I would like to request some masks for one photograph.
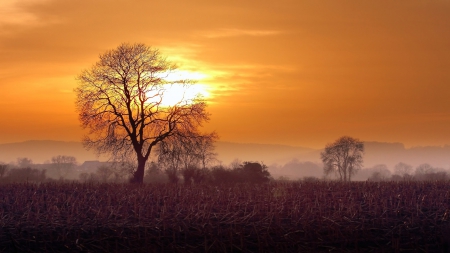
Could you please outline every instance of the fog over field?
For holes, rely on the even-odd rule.
[[[262,162],[268,166],[271,173],[275,178],[282,176],[286,176],[292,179],[308,176],[320,177],[323,175],[322,164],[320,157],[321,150],[311,148],[269,144],[259,144],[224,142],[220,141],[216,143],[216,151],[218,155],[218,163],[227,166],[235,160]],[[446,170],[450,170],[450,146],[438,146],[405,148],[403,144],[399,143],[365,142],[364,168],[370,168],[380,164],[385,164],[392,172],[395,165],[401,162],[411,165],[415,167],[421,164],[427,163],[436,168],[440,168]],[[26,157],[31,159],[35,163],[47,163],[53,156],[62,155],[73,156],[77,158],[78,163],[95,160],[106,161],[108,157],[97,157],[94,152],[85,150],[80,142],[69,142],[45,140],[29,141],[24,142],[0,144],[0,161],[6,163],[14,162],[20,157]],[[358,179],[358,175],[354,179]]]

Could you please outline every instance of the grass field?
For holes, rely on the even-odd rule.
[[[440,182],[360,182],[344,183],[343,182],[291,182],[256,185],[200,185],[194,186],[172,185],[82,184],[9,184],[0,186],[0,252],[448,252],[450,233],[450,183]]]

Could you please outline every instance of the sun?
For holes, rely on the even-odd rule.
[[[164,85],[164,93],[161,101],[161,105],[166,106],[172,106],[177,104],[181,102],[185,102],[189,103],[199,96],[205,99],[209,98],[210,94],[208,91],[208,86],[202,83],[201,81],[207,78],[207,74],[185,70],[177,70],[165,75],[164,80],[171,82],[175,82],[169,84]],[[175,83],[179,80],[191,80],[195,82],[191,84],[186,85],[179,83]]]

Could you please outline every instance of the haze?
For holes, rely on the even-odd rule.
[[[222,141],[281,144],[319,148],[343,135],[349,135],[365,141],[403,142],[407,147],[450,144],[450,107],[448,101],[450,93],[450,32],[450,1],[403,1],[229,1],[220,3],[209,1],[105,1],[8,0],[0,2],[0,85],[3,95],[1,100],[0,143],[40,140],[80,141],[83,134],[74,107],[76,76],[97,61],[98,55],[125,42],[139,42],[159,48],[167,57],[179,63],[182,70],[199,79],[199,83],[207,90],[211,120],[204,128],[218,132]]]

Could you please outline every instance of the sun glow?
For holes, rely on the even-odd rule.
[[[161,105],[166,106],[171,106],[175,105],[179,103],[192,103],[193,100],[198,97],[202,97],[203,99],[207,99],[210,97],[210,93],[208,91],[208,86],[200,82],[208,77],[206,74],[184,70],[177,70],[168,74],[163,74],[165,80],[173,83],[165,85],[164,90],[163,97],[162,95]],[[190,80],[194,82],[189,84],[176,83],[181,80]]]

